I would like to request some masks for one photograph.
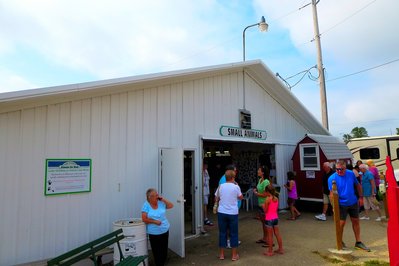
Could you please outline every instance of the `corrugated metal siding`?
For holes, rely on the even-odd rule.
[[[304,134],[309,133],[306,129],[294,119],[292,115],[285,110],[281,105],[266,92],[266,88],[262,88],[259,84],[251,80],[252,81],[247,82],[251,85],[246,89],[247,97],[247,104],[246,108],[251,111],[253,120],[252,123],[252,127],[256,129],[266,129],[267,133],[267,142],[272,143],[283,143],[296,144],[298,140],[302,138]]]
[[[0,250],[0,265],[9,265],[52,257],[107,233],[115,220],[130,217],[140,217],[142,204],[145,198],[145,189],[158,186],[158,147],[179,147],[196,149],[196,181],[200,179],[199,156],[199,135],[218,136],[220,125],[238,126],[238,110],[243,107],[242,90],[242,72],[229,74],[149,88],[36,107],[19,111],[0,114],[0,166],[2,170],[0,192],[0,212],[4,218],[0,219],[0,239],[8,241]],[[255,82],[249,82],[246,92],[247,108],[252,114],[254,128],[268,130],[268,141],[284,140],[295,143],[305,133],[303,127],[260,87]],[[44,197],[45,158],[91,158],[93,163],[92,174],[92,191],[88,193]],[[276,145],[277,172],[279,177],[279,185],[283,184],[294,147]]]
[[[325,135],[308,134],[306,135],[315,141],[318,142],[323,152],[329,161],[330,160],[346,159],[350,159],[353,157],[351,152],[348,147],[343,141],[336,137]]]
[[[288,171],[292,171],[293,167],[291,157],[295,150],[296,146],[294,145],[275,145],[276,167],[277,183],[280,187],[279,206],[280,209],[287,207],[287,192],[284,186],[287,181],[287,175],[286,175]]]

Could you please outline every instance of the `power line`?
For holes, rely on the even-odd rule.
[[[328,32],[338,26],[342,24],[365,9],[371,5],[372,4],[376,2],[378,0],[373,0],[361,8],[350,15],[339,22],[332,26],[320,33],[320,36]],[[297,46],[301,46],[312,42],[316,39],[312,38],[311,40],[300,44]],[[311,4],[307,4],[300,8],[301,9]]]
[[[334,123],[334,125],[340,125],[357,124],[362,124],[379,123],[388,122],[399,121],[399,119],[397,118],[391,118],[389,119],[372,120],[364,121],[363,119],[362,121],[348,122],[342,122]]]
[[[336,24],[327,29],[320,34],[320,35],[324,34],[329,31],[341,24],[345,22],[362,11],[368,7],[372,4],[376,2],[378,0],[374,0],[370,2],[360,9],[356,11],[356,12],[345,18]]]
[[[365,69],[349,74],[342,76],[327,80],[327,82],[333,81],[349,77],[355,75],[365,72],[381,67],[394,63],[398,61],[399,61],[399,57],[398,59],[393,60],[382,64]]]
[[[317,68],[317,66],[313,66],[305,70],[299,72],[285,79],[278,73],[276,73],[276,76],[280,78],[289,88],[290,90],[301,82],[306,75],[307,74],[309,79],[313,80],[314,81],[318,79],[318,77],[313,76],[311,72],[310,71],[315,68],[316,70]],[[294,85],[290,85],[288,81],[287,80],[295,77],[301,74],[302,74],[303,74],[300,78]],[[320,76],[320,73],[319,74]]]
[[[270,20],[270,22],[273,22],[281,19],[291,15],[296,12],[300,11],[300,10],[308,5],[310,4],[308,4],[306,5],[301,7],[293,10],[289,12],[284,15],[282,15],[274,19]]]

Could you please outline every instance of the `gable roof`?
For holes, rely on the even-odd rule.
[[[52,87],[5,93],[0,93],[0,113],[19,110],[46,104],[85,98],[107,94],[116,93],[137,88],[144,88],[158,86],[167,83],[173,83],[180,82],[234,72],[244,72],[253,79],[273,98],[302,125],[306,128],[308,132],[319,134],[331,134],[321,124],[304,106],[295,96],[292,92],[285,87],[266,66],[261,60],[252,60],[243,62],[204,67],[174,71],[160,73],[135,76],[98,81],[67,85]]]
[[[308,137],[318,143],[323,152],[327,159],[327,160],[331,160],[344,159],[352,158],[353,156],[346,144],[341,140],[338,138],[333,136],[321,135],[311,134],[307,134],[304,138]]]

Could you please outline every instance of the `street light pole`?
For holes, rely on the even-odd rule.
[[[248,26],[244,28],[243,33],[243,60],[245,63],[245,33],[247,29],[251,27],[258,26],[260,31],[263,32],[267,31],[268,29],[268,25],[265,20],[264,16],[262,16],[261,19],[262,20],[258,23],[253,24]],[[243,69],[243,109],[245,110],[245,71],[244,66]]]
[[[263,15],[261,18],[261,21],[258,23],[253,24],[248,26],[244,28],[243,33],[243,61],[245,61],[245,33],[247,29],[251,27],[258,26],[260,31],[263,32],[267,31],[268,27],[268,25],[265,21],[265,19]]]
[[[321,104],[322,124],[328,131],[329,127],[328,118],[327,103],[325,81],[324,69],[322,59],[321,45],[320,38],[318,23],[317,11],[316,4],[320,1],[318,0],[316,3],[316,0],[312,0],[313,16],[314,27],[315,37],[316,48],[317,48],[318,61],[317,63],[319,75],[320,97]]]

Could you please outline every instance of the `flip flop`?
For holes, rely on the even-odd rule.
[[[262,239],[260,239],[255,242],[258,244],[265,243],[267,242]]]
[[[232,261],[236,261],[239,260],[239,255],[234,256],[236,257],[232,257]]]
[[[219,255],[219,260],[224,260],[224,258],[225,260],[224,255],[220,256]]]
[[[268,247],[270,246],[266,243],[261,246],[263,247]],[[274,247],[275,246],[274,242],[272,246]]]

